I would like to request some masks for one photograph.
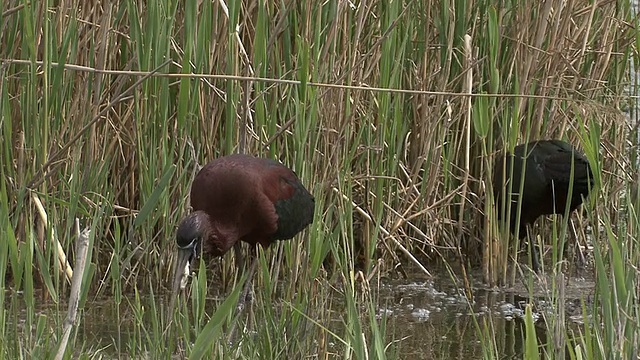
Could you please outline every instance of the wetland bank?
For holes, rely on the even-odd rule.
[[[628,2],[346,1],[272,3],[258,0],[183,2],[24,2],[9,0],[0,7],[0,157],[0,288],[0,353],[7,358],[88,358],[488,358],[637,359],[639,332],[637,266],[639,258],[636,87],[631,65],[637,61],[638,23]],[[233,304],[243,280],[237,279],[232,254],[215,261],[199,261],[176,314],[167,315],[168,289],[173,266],[177,223],[189,210],[189,186],[198,168],[210,160],[237,151],[276,159],[293,169],[317,200],[313,223],[294,239],[260,252],[251,305],[238,316]],[[531,235],[545,241],[544,275],[529,273],[524,257],[513,262],[518,247],[498,229],[488,197],[494,154],[531,139],[560,138],[579,147],[593,166],[595,191],[569,222],[550,217],[538,221]],[[77,233],[88,228],[85,271],[78,271],[78,314],[67,341],[64,334],[72,270],[78,270]],[[556,264],[558,243],[578,240],[588,255],[587,267],[577,270],[572,260]],[[237,326],[236,336],[226,341],[230,327]]]

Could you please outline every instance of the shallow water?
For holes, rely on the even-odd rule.
[[[477,326],[483,327],[485,321],[492,324],[495,344],[502,359],[522,359],[524,328],[522,320],[526,303],[532,303],[534,307],[534,319],[538,320],[537,326],[538,344],[546,343],[545,325],[541,323],[545,312],[554,310],[544,296],[550,285],[550,278],[544,277],[535,282],[532,301],[524,286],[520,284],[509,289],[486,289],[481,286],[473,289],[473,300],[469,301],[464,294],[463,289],[454,287],[454,282],[446,272],[440,271],[431,280],[404,283],[397,281],[382,285],[381,294],[388,305],[381,307],[379,311],[394,320],[396,327],[395,338],[406,338],[402,342],[401,358],[440,359],[482,359],[482,349]],[[589,301],[595,285],[594,280],[583,276],[564,277],[568,284],[565,287],[565,302],[567,326],[576,326],[582,323],[581,304],[583,300]],[[480,283],[481,273],[474,273],[475,281]]]
[[[496,349],[503,359],[521,358],[524,329],[521,319],[524,313],[524,305],[529,302],[528,292],[522,284],[510,289],[485,289],[480,286],[473,289],[474,299],[470,302],[466,297],[463,290],[453,285],[459,281],[443,271],[434,271],[434,276],[428,279],[419,274],[410,275],[415,281],[381,280],[379,284],[371,284],[371,291],[378,298],[377,319],[386,317],[387,325],[386,333],[388,342],[394,344],[390,351],[390,357],[420,359],[482,359],[483,346],[480,342],[478,326],[483,327],[487,323],[492,325]],[[136,326],[135,315],[126,299],[122,302],[119,313],[112,299],[96,299],[88,302],[79,315],[80,322],[76,344],[90,344],[91,349],[101,349],[100,354],[126,357],[128,345],[140,343],[140,333]],[[577,325],[582,321],[580,301],[591,298],[594,282],[581,276],[567,277],[566,293],[567,323]],[[543,277],[532,292],[534,296],[535,316],[541,319],[549,305],[544,296],[547,278]],[[53,318],[59,312],[59,319],[64,319],[67,307],[42,306],[38,313]],[[538,328],[538,342],[546,342],[543,325]],[[340,311],[334,311],[336,324],[340,324]],[[208,313],[213,308],[218,299],[207,305]],[[473,274],[476,283],[480,283],[480,274]],[[19,298],[20,294],[12,295]]]

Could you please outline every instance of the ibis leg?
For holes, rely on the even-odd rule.
[[[528,225],[525,230],[525,235],[527,239],[527,244],[528,250],[527,252],[530,264],[532,269],[535,273],[539,273],[541,266],[541,258],[540,260],[541,253],[540,248],[535,240],[535,235],[532,240],[532,238],[529,227]]]
[[[531,263],[532,269],[535,273],[539,273],[541,268],[540,259],[541,253],[540,248],[537,244],[533,242],[529,242],[530,252],[529,252],[531,256]]]
[[[235,243],[233,247],[235,259],[237,270],[237,275],[240,276],[244,271],[244,259],[242,254],[241,245],[241,241],[240,243],[239,241]]]
[[[571,219],[569,219],[571,226],[575,242],[575,248],[573,252],[573,258],[577,257],[578,264],[581,268],[585,266],[586,264],[586,259],[582,251],[579,240],[575,225]]]
[[[252,249],[251,253],[251,257],[253,258],[242,292],[238,301],[237,308],[239,312],[243,310],[246,301],[251,301],[251,297],[250,292],[252,284],[252,280],[254,276],[257,266],[258,262],[258,258],[256,255],[255,249]]]
[[[251,252],[251,256],[253,259],[242,291],[238,300],[237,307],[238,313],[242,312],[245,304],[247,300],[251,301],[251,297],[249,294],[252,284],[252,280],[256,270],[258,262],[258,259],[255,252],[255,249],[252,248]],[[238,321],[236,320],[231,327],[227,339],[227,343],[231,344]]]

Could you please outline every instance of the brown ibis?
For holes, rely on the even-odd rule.
[[[277,161],[240,154],[235,154],[215,159],[202,168],[193,180],[190,193],[192,212],[182,220],[177,230],[177,254],[170,306],[172,312],[187,265],[202,254],[219,258],[234,246],[238,268],[243,267],[243,261],[238,258],[240,241],[244,241],[252,246],[253,251],[258,244],[266,248],[276,241],[290,239],[307,227],[312,222],[314,215],[314,198],[302,184],[294,172]],[[257,258],[252,250],[253,259],[240,302],[244,304],[244,298],[256,268]]]

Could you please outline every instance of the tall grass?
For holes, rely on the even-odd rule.
[[[367,293],[369,274],[386,274],[409,263],[406,252],[425,265],[431,260],[460,261],[464,267],[484,263],[486,280],[494,284],[514,281],[507,267],[516,248],[492,225],[490,196],[493,154],[529,139],[553,137],[568,139],[583,148],[596,170],[597,194],[589,199],[580,222],[591,227],[598,283],[593,323],[606,326],[590,328],[569,343],[595,359],[615,350],[625,359],[638,337],[634,264],[638,260],[635,155],[637,139],[620,109],[628,107],[629,58],[637,59],[638,38],[628,2],[550,1],[348,1],[306,2],[230,1],[68,2],[7,0],[0,5],[0,158],[0,226],[5,241],[0,241],[0,288],[13,290],[0,295],[0,350],[5,357],[42,357],[55,352],[69,288],[53,239],[73,258],[75,220],[92,229],[92,253],[85,276],[80,308],[106,297],[120,309],[135,313],[133,337],[113,340],[118,352],[134,357],[179,354],[196,357],[211,352],[223,358],[253,357],[274,358],[303,353],[320,357],[371,358],[393,353],[385,333],[385,319],[374,316],[378,298]],[[189,184],[199,167],[219,155],[242,152],[278,159],[294,169],[317,198],[315,222],[295,240],[263,250],[252,313],[237,318],[227,313],[229,301],[209,299],[216,294],[228,300],[236,283],[230,255],[200,268],[171,330],[165,331],[171,317],[162,314],[172,259],[175,225],[188,210]],[[470,34],[474,55],[472,109],[465,106],[462,38]],[[108,353],[72,336],[67,355],[98,356]],[[239,324],[239,340],[228,346],[223,336],[232,324]],[[52,303],[55,310],[43,315],[37,306]],[[578,238],[587,239],[586,226],[578,226]],[[469,110],[473,119],[470,130],[464,120]],[[223,279],[213,288],[205,279]],[[41,200],[44,212],[38,211],[34,198]]]

